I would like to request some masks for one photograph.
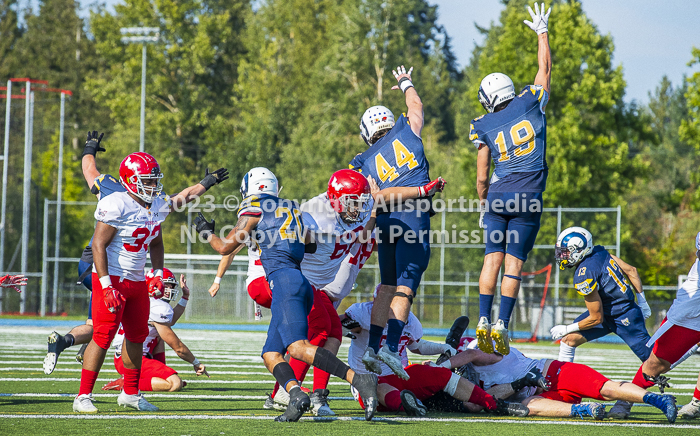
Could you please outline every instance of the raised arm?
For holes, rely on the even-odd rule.
[[[182,292],[181,302],[178,303],[173,309],[173,317],[170,326],[174,325],[180,318],[184,312],[186,308],[186,304],[189,299],[190,293],[184,274],[181,274],[180,279],[180,284]]]
[[[205,177],[198,183],[183,190],[179,193],[171,198],[174,210],[177,210],[200,196],[213,186],[222,182],[229,178],[228,171],[226,168],[221,168],[211,173],[210,173],[208,167],[205,171]]]
[[[82,172],[90,190],[92,190],[95,179],[100,176],[100,172],[96,169],[96,154],[100,151],[105,151],[107,150],[101,147],[100,143],[105,133],[98,134],[97,130],[87,133],[87,139],[82,156],[81,166],[82,164]]]
[[[548,40],[548,19],[551,12],[551,6],[545,14],[545,7],[543,2],[540,7],[535,2],[535,12],[528,6],[527,8],[532,18],[532,21],[524,20],[525,24],[538,34],[538,64],[539,68],[535,80],[534,84],[543,86],[546,92],[550,93],[551,65],[552,67],[551,53]]]
[[[392,87],[392,90],[401,90],[405,95],[407,110],[407,115],[412,131],[420,138],[424,122],[423,104],[411,80],[412,67],[407,71],[403,65],[392,71],[399,84]]]
[[[261,218],[258,216],[241,215],[234,229],[231,230],[225,239],[220,238],[214,234],[215,226],[215,221],[208,222],[200,212],[193,223],[198,233],[207,240],[215,251],[222,255],[227,255],[232,253],[244,244],[258,224]]]

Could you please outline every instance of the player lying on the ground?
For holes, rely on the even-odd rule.
[[[310,284],[301,272],[301,263],[305,252],[315,253],[316,244],[311,238],[311,234],[306,232],[301,220],[302,213],[294,202],[280,198],[272,194],[248,195],[248,174],[242,184],[243,199],[238,214],[238,222],[224,240],[214,235],[215,223],[207,221],[201,213],[194,221],[195,229],[219,254],[226,255],[234,252],[246,243],[261,248],[261,261],[273,296],[271,306],[272,316],[266,341],[262,351],[262,356],[267,369],[290,395],[289,405],[284,413],[275,420],[296,422],[310,407],[310,397],[300,389],[296,375],[284,356],[287,351],[295,358],[349,382],[367,398],[368,406],[365,411],[365,418],[370,421],[376,410],[376,376],[356,373],[329,351],[311,344],[308,337],[308,316],[313,304],[313,292]]]
[[[485,389],[500,384],[508,384],[522,377],[534,368],[538,369],[546,378],[550,385],[546,392],[541,388],[528,387],[516,392],[506,393],[529,408],[531,416],[561,417],[574,416],[591,416],[595,419],[603,419],[605,415],[605,406],[599,403],[581,403],[582,398],[592,398],[600,401],[621,400],[633,403],[642,402],[652,405],[660,409],[671,423],[675,421],[677,413],[674,396],[652,393],[631,383],[612,381],[586,365],[549,359],[532,359],[525,356],[513,347],[509,355],[487,354],[478,349],[473,340],[465,350],[446,360],[440,366],[451,369],[460,369],[466,374],[478,374],[478,379],[472,382],[482,383]]]
[[[650,348],[653,343],[653,349],[650,356],[640,367],[633,381],[637,385],[647,389],[657,383],[662,390],[667,384],[667,378],[661,375],[672,369],[672,364],[686,359],[690,356],[690,352],[700,341],[700,231],[696,236],[695,244],[696,250],[696,259],[688,274],[688,278],[677,291],[677,295],[668,311],[665,319],[647,344]],[[683,415],[695,417],[700,415],[700,390],[696,387],[692,402],[683,408]]]
[[[409,376],[408,380],[401,378],[394,374],[391,368],[382,363],[378,386],[380,411],[395,411],[404,410],[407,414],[422,416],[428,411],[423,402],[443,393],[462,402],[476,403],[490,411],[517,416],[527,416],[527,408],[517,404],[511,404],[498,401],[478,387],[448,370],[424,365],[414,365],[406,366],[405,370]],[[365,372],[362,356],[369,340],[369,332],[373,302],[352,304],[341,318],[343,323],[354,335],[349,349],[348,360],[351,367],[358,372]],[[399,352],[403,366],[408,364],[407,348],[418,355],[434,355],[448,352],[453,354],[457,351],[449,345],[432,342],[422,339],[423,332],[421,322],[410,312],[399,342]],[[352,394],[363,404],[361,397],[354,389]]]
[[[632,350],[642,362],[647,360],[652,350],[645,345],[650,338],[645,325],[645,319],[651,316],[651,310],[645,298],[640,278],[637,269],[610,253],[602,246],[593,244],[592,235],[583,227],[570,227],[559,234],[555,249],[555,257],[560,269],[575,268],[574,277],[574,285],[580,295],[584,296],[587,311],[577,317],[571,325],[556,325],[551,330],[552,340],[561,340],[558,360],[562,361],[573,362],[576,347],[611,333],[617,334]],[[607,418],[626,419],[629,415],[633,404],[619,400],[608,413]]]
[[[476,187],[482,206],[479,224],[485,233],[485,257],[479,280],[479,320],[476,330],[479,346],[484,352],[493,353],[492,337],[500,354],[507,355],[509,351],[508,325],[520,289],[522,268],[533,246],[540,227],[542,204],[548,173],[546,158],[546,121],[545,108],[549,99],[552,62],[548,38],[548,20],[551,8],[546,12],[535,3],[535,12],[527,6],[533,21],[524,21],[537,34],[538,48],[537,58],[539,67],[533,85],[528,85],[516,96],[512,80],[503,73],[491,73],[481,81],[478,98],[487,113],[471,121],[469,138],[478,150]],[[502,278],[500,307],[497,323],[491,328],[491,314],[498,276],[504,262],[506,267]],[[494,170],[489,180],[491,161],[494,165]],[[514,204],[515,209],[507,205]]]
[[[79,392],[74,401],[73,408],[74,412],[95,413],[99,410],[93,405],[92,392],[109,347],[121,323],[125,335],[122,357],[124,368],[124,388],[117,399],[117,404],[139,410],[155,411],[159,409],[144,399],[138,389],[141,370],[143,342],[148,335],[149,294],[160,298],[163,290],[162,273],[164,253],[161,225],[174,207],[180,207],[193,200],[213,186],[228,178],[226,169],[222,168],[211,174],[207,170],[204,180],[172,197],[162,194],[162,173],[156,159],[147,153],[137,152],[127,156],[120,165],[120,182],[127,192],[116,192],[99,200],[95,213],[96,224],[92,247],[94,264],[92,281],[95,293],[92,301],[93,325],[94,329],[92,338],[85,351]],[[149,286],[145,280],[144,269],[149,254],[155,272]]]
[[[180,278],[180,284],[183,294],[177,305],[173,309],[170,304],[178,294],[176,278],[168,268],[163,268],[163,282],[164,286],[163,295],[159,300],[150,296],[149,333],[143,345],[143,354],[141,374],[139,385],[139,391],[168,391],[173,392],[181,390],[185,384],[174,369],[166,366],[164,343],[176,352],[181,359],[192,364],[196,375],[208,375],[204,364],[200,362],[180,339],[172,329],[184,312],[189,298],[190,292],[183,274]],[[121,328],[113,342],[115,353],[114,363],[118,373],[124,375],[124,365],[121,357],[124,338],[124,333]],[[105,385],[101,390],[119,390],[123,388],[124,378],[122,377]],[[147,283],[154,278],[152,269],[147,276]]]

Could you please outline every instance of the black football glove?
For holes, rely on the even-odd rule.
[[[347,329],[352,330],[358,327],[360,327],[360,323],[354,320],[348,316],[346,314],[346,318],[345,318],[341,321],[341,325]]]
[[[205,177],[199,182],[204,186],[206,191],[211,188],[211,187],[224,181],[229,178],[229,171],[225,168],[221,168],[211,173],[209,171],[208,167],[205,172]]]
[[[201,212],[199,212],[197,218],[196,216],[193,222],[193,225],[198,233],[205,238],[207,238],[214,233],[215,229],[215,220],[210,221],[212,222],[207,221]]]
[[[102,151],[106,151],[106,148],[101,147],[100,143],[105,133],[100,133],[98,138],[98,131],[88,131],[87,138],[85,145],[84,150],[81,157],[88,155],[96,156],[97,152]]]

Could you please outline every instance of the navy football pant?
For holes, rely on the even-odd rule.
[[[277,352],[281,354],[285,354],[287,347],[296,341],[308,339],[308,316],[312,308],[314,300],[313,291],[311,286],[299,269],[286,268],[275,271],[267,277],[273,297],[271,307],[272,314],[266,341],[261,354],[269,352]]]
[[[636,304],[633,308],[617,316],[605,315],[603,322],[599,325],[590,329],[578,332],[589,341],[600,338],[608,334],[613,333],[619,336],[626,343],[642,362],[646,361],[651,354],[652,348],[646,346],[650,336],[646,328],[643,315],[641,310]],[[586,311],[574,320],[579,322],[588,316],[590,312]]]
[[[496,192],[488,194],[487,200],[489,204],[489,209],[484,216],[486,246],[485,255],[495,252],[504,252],[524,261],[533,247],[539,230],[542,211],[542,193],[504,193]],[[538,204],[538,209],[534,210]]]

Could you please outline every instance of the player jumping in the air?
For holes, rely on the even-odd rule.
[[[696,252],[696,259],[688,274],[688,278],[677,291],[677,295],[662,324],[646,345],[654,347],[649,357],[640,367],[633,381],[636,385],[646,388],[658,383],[661,388],[667,386],[667,378],[662,375],[694,353],[700,340],[700,233],[698,233],[695,240]],[[700,416],[700,378],[691,402],[680,410],[681,417],[692,418]]]
[[[601,401],[622,400],[629,402],[643,402],[660,409],[671,423],[675,421],[677,414],[674,396],[649,392],[631,383],[612,381],[586,365],[549,359],[532,359],[525,356],[513,347],[511,354],[505,356],[484,353],[472,342],[465,351],[459,353],[445,361],[440,367],[459,369],[464,374],[470,374],[470,370],[476,372],[477,382],[483,384],[484,388],[511,383],[521,378],[535,367],[548,381],[546,388],[521,386],[516,390],[508,393],[508,397],[521,402],[529,408],[531,416],[557,417],[580,416],[590,416],[598,420],[605,418],[605,406],[599,403],[581,403],[582,398],[590,398]]]
[[[116,192],[99,200],[95,213],[96,225],[92,246],[94,264],[92,281],[95,295],[92,300],[93,336],[85,352],[79,393],[73,402],[73,411],[94,414],[97,410],[93,403],[92,392],[108,349],[121,323],[125,334],[122,358],[124,365],[124,388],[117,400],[117,404],[141,410],[154,411],[158,409],[143,398],[138,389],[141,369],[143,343],[148,334],[149,294],[160,299],[163,291],[163,266],[164,250],[161,226],[173,207],[179,207],[196,198],[212,186],[228,178],[226,169],[222,168],[211,174],[207,173],[201,182],[184,190],[172,198],[161,194],[162,188],[160,181],[163,175],[156,160],[148,153],[138,152],[127,156],[120,165],[120,181],[127,192]],[[144,269],[149,251],[151,262],[155,271],[153,279],[148,286],[145,280]]]
[[[377,213],[378,258],[382,285],[373,308],[369,345],[363,357],[363,361],[369,371],[376,371],[381,360],[389,366],[396,374],[405,379],[409,377],[403,368],[398,350],[398,344],[423,273],[427,268],[430,258],[429,233],[432,195],[444,189],[443,179],[430,180],[429,167],[420,135],[424,124],[423,104],[411,80],[411,68],[407,73],[403,65],[392,71],[399,84],[391,89],[404,91],[407,108],[407,116],[401,115],[395,123],[393,113],[385,106],[375,106],[366,110],[361,119],[360,130],[362,137],[369,147],[366,151],[356,156],[350,163],[350,167],[372,177],[386,194],[388,199]],[[381,333],[388,324],[386,345],[380,348]],[[416,194],[419,199],[407,199],[403,194],[408,189]],[[390,308],[396,318],[389,319]]]
[[[170,304],[178,294],[177,282],[173,273],[168,268],[163,268],[163,296],[158,299],[150,297],[149,328],[148,336],[143,344],[143,353],[141,375],[139,385],[139,391],[168,391],[173,392],[181,390],[184,384],[176,371],[166,365],[164,342],[166,343],[185,361],[192,364],[196,375],[208,375],[204,364],[199,361],[171,328],[178,321],[184,312],[188,302],[190,292],[183,274],[180,278],[180,283],[183,295],[173,310]],[[124,331],[120,329],[113,342],[115,353],[114,363],[118,373],[124,376],[124,366],[121,356],[123,351]],[[123,390],[124,377],[106,384],[101,390]],[[154,272],[152,269],[147,276],[147,283],[154,279]]]
[[[651,310],[645,298],[640,277],[636,268],[610,253],[601,245],[593,245],[592,234],[582,227],[572,227],[560,232],[555,249],[555,257],[560,269],[569,268],[576,268],[574,274],[574,285],[578,293],[585,297],[586,311],[575,319],[574,323],[567,325],[556,325],[551,330],[552,340],[561,340],[558,361],[573,362],[576,347],[614,332],[624,341],[643,363],[649,356],[652,350],[645,345],[650,338],[644,320],[651,315]],[[620,401],[608,412],[608,417],[624,419],[629,416],[632,404],[624,401]]]
[[[524,21],[538,36],[538,59],[539,69],[533,85],[528,85],[516,96],[512,80],[503,73],[491,73],[482,80],[478,96],[481,103],[488,113],[472,120],[469,138],[477,148],[477,192],[482,205],[479,225],[485,232],[485,257],[479,280],[480,300],[480,316],[476,331],[479,346],[484,352],[493,353],[493,339],[500,354],[509,354],[508,326],[520,287],[522,267],[534,245],[539,230],[542,210],[542,195],[545,189],[548,172],[546,160],[546,119],[544,111],[549,98],[552,60],[548,40],[548,20],[551,9],[546,12],[535,4],[535,12],[528,8],[534,22]],[[501,296],[498,320],[492,328],[491,313],[498,276],[505,259],[505,269],[501,285]],[[495,169],[489,182],[490,161],[493,160]]]
[[[364,418],[370,421],[376,410],[376,376],[357,374],[335,356],[331,351],[311,344],[308,339],[308,316],[313,304],[314,298],[311,286],[302,273],[300,265],[306,251],[313,253],[316,249],[316,243],[311,240],[311,234],[306,232],[301,220],[302,213],[294,202],[282,199],[256,186],[249,185],[250,174],[245,175],[241,190],[244,198],[239,209],[237,226],[223,239],[214,235],[215,223],[206,221],[201,212],[194,222],[197,231],[218,252],[224,256],[232,253],[247,241],[260,251],[261,261],[273,296],[271,305],[272,315],[267,337],[262,353],[264,363],[280,385],[289,393],[290,399],[286,412],[275,420],[296,422],[310,407],[310,397],[301,390],[296,376],[290,365],[283,358],[287,350],[290,356],[347,381],[369,399]],[[264,192],[259,195],[249,195],[249,189],[253,192]]]
[[[125,188],[111,174],[101,174],[96,168],[96,154],[100,151],[106,151],[101,141],[105,133],[99,134],[96,130],[87,133],[87,139],[82,156],[82,172],[90,190],[99,200],[115,192],[126,192]],[[75,345],[83,345],[75,358],[81,363],[86,347],[93,335],[92,318],[92,306],[90,297],[87,320],[84,324],[75,327],[65,335],[61,335],[54,331],[48,338],[48,351],[43,364],[44,373],[48,375],[54,371],[59,356],[65,349]],[[83,284],[92,293],[92,267],[93,263],[92,250],[92,238],[85,248],[78,264],[78,282]]]

